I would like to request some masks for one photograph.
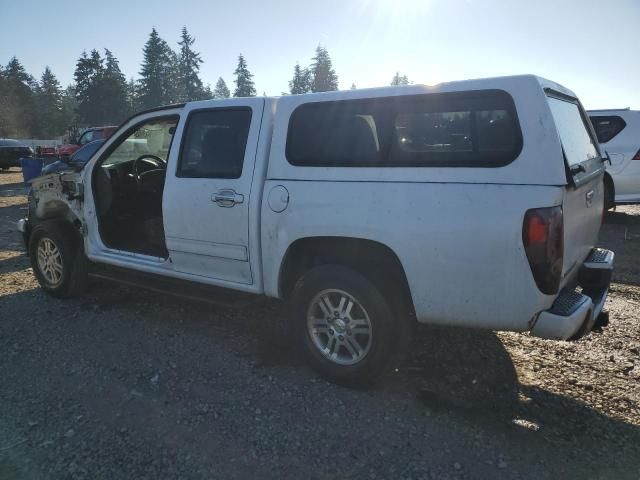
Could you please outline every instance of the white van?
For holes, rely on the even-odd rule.
[[[633,204],[640,203],[640,111],[634,111],[628,109],[594,110],[588,112],[596,133],[604,157],[609,159],[610,163],[607,167],[608,176],[604,178],[606,189],[605,196],[606,208],[610,208],[617,204]]]
[[[266,98],[238,98],[189,103],[141,113],[126,121],[79,173],[55,174],[35,180],[29,218],[21,222],[36,276],[45,292],[64,297],[81,293],[90,274],[209,300],[223,289],[284,299],[290,306],[291,341],[303,349],[313,366],[330,380],[349,385],[365,383],[379,375],[403,349],[415,322],[496,330],[527,331],[548,339],[577,339],[592,329],[606,299],[613,265],[613,252],[595,248],[603,212],[603,164],[589,119],[571,90],[532,75],[445,83],[435,86],[409,86]]]

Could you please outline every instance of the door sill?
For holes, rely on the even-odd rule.
[[[266,298],[262,295],[248,293],[222,287],[213,286],[201,283],[169,277],[162,275],[102,263],[90,262],[89,273],[91,277],[112,281],[118,283],[142,288],[156,292],[168,294],[194,301],[198,301],[213,304],[234,307],[243,307],[262,302]]]

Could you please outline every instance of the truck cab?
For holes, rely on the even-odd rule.
[[[80,294],[91,275],[211,300],[219,291],[270,296],[289,303],[292,340],[321,374],[338,384],[357,385],[376,379],[405,348],[415,322],[496,330],[527,331],[546,339],[578,339],[593,329],[606,299],[614,260],[613,252],[595,249],[604,204],[603,163],[593,130],[579,101],[569,89],[533,75],[446,83],[434,87],[412,86],[267,98],[238,98],[173,105],[138,114],[126,121],[93,156],[83,171],[48,175],[33,182],[34,198],[29,220],[22,222],[36,276],[46,292],[63,297]]]

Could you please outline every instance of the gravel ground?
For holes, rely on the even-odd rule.
[[[284,311],[277,301],[236,309],[210,306],[101,282],[82,298],[65,301],[49,298],[38,289],[14,223],[27,210],[18,172],[0,174],[0,480],[18,479],[331,478],[399,479],[407,478],[640,478],[640,207],[625,207],[607,216],[601,235],[602,245],[617,251],[617,268],[609,301],[610,326],[575,343],[544,341],[520,334],[420,328],[406,364],[371,391],[347,390],[322,381],[289,350],[277,327]]]

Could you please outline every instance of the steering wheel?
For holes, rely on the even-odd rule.
[[[132,167],[132,171],[137,181],[139,181],[140,175],[139,168],[139,164],[144,161],[149,164],[151,164],[157,169],[164,169],[166,166],[166,161],[154,155],[148,154],[143,154],[134,160]]]
[[[164,185],[164,176],[167,166],[167,162],[154,155],[144,154],[135,159],[131,168],[133,176],[136,182],[136,190],[141,193],[157,193],[162,191],[162,185]],[[153,166],[152,169],[140,172],[140,167],[142,163]]]
[[[150,172],[156,170],[166,170],[166,161],[154,155],[148,154],[143,154],[134,160],[132,167],[132,173],[136,183],[136,187],[139,192],[144,190],[142,177],[145,173]],[[140,172],[140,164],[143,162],[154,166],[154,168]]]

